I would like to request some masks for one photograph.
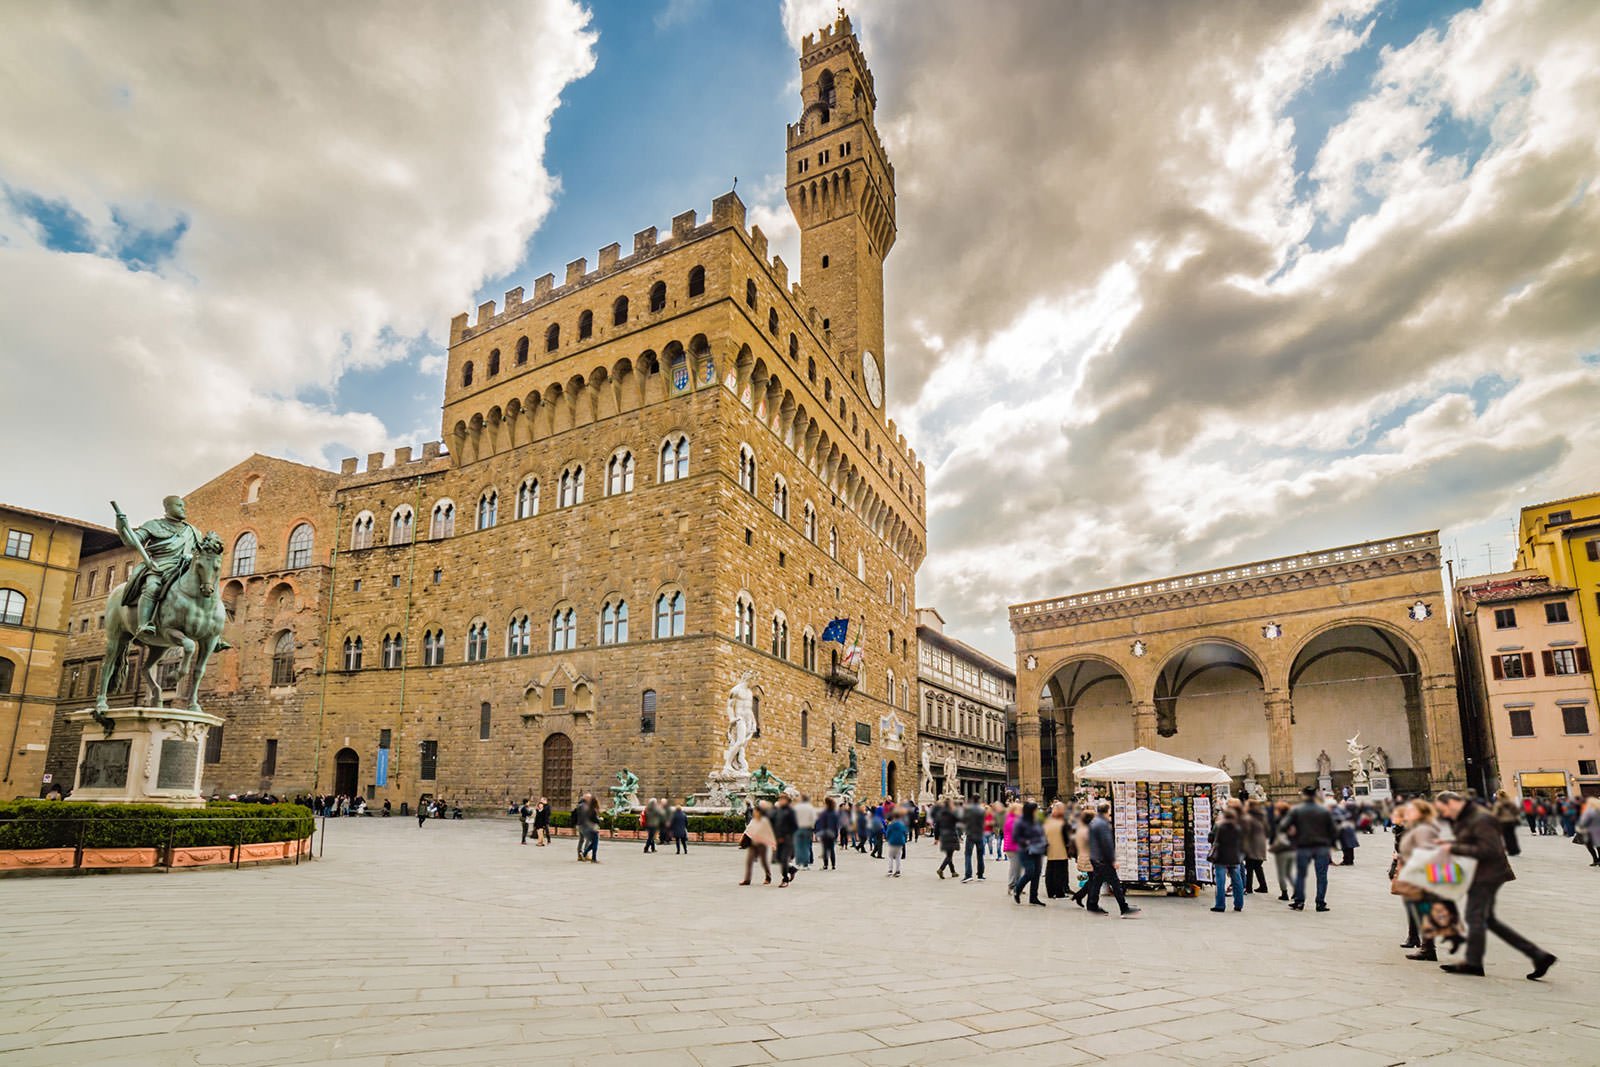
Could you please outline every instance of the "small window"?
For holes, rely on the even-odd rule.
[[[755,615],[753,602],[747,594],[741,593],[736,602],[736,614],[734,632],[734,639],[749,646],[754,646],[754,619]]]
[[[419,776],[421,780],[430,781],[435,780],[437,772],[438,754],[438,741],[432,739],[420,741]]]
[[[539,482],[537,478],[530,476],[524,480],[519,488],[517,499],[516,514],[517,519],[529,518],[538,514],[539,502]]]
[[[753,279],[747,279],[746,292],[746,302],[748,307],[753,310],[757,307],[757,289],[756,284]]]
[[[739,486],[752,495],[757,495],[757,462],[752,449],[747,444],[741,444],[739,455]]]
[[[798,361],[799,346],[798,339],[796,335],[792,333],[789,336],[788,354],[791,361]]]
[[[1564,705],[1562,709],[1564,732],[1569,735],[1586,734],[1590,733],[1586,708],[1582,706]]]
[[[816,362],[814,357],[808,357],[807,366],[807,374],[809,381],[815,384],[817,380],[817,375]]]
[[[492,377],[498,374],[500,370],[500,366],[501,354],[499,349],[493,349],[490,353],[487,362],[486,372],[488,376]]]
[[[779,319],[776,308],[769,308],[768,323],[769,333],[776,337],[779,333]]]
[[[467,361],[463,366],[461,374],[461,383],[463,387],[468,387],[473,384],[474,372],[474,367],[472,361]]]
[[[1508,712],[1511,733],[1511,737],[1530,737],[1534,736],[1531,714],[1531,710],[1523,709],[1515,709]]]
[[[551,698],[551,704],[552,708],[564,708],[566,705],[566,700],[567,692],[565,687],[556,687],[552,689]]]
[[[665,283],[658,281],[651,288],[649,292],[649,312],[656,313],[665,310],[667,299]]]
[[[657,696],[655,689],[645,689],[641,696],[641,706],[640,729],[641,734],[654,734],[656,730],[656,718]]]
[[[702,296],[705,291],[705,267],[696,265],[689,273],[687,290],[690,297]]]
[[[1550,513],[1547,520],[1547,525],[1558,525],[1570,523],[1573,517],[1571,510],[1561,510]]]
[[[275,775],[278,746],[278,739],[266,739],[261,774],[268,777]]]
[[[589,310],[585,310],[580,314],[578,322],[578,340],[586,340],[591,338],[593,334],[593,313]]]
[[[15,530],[9,530],[7,536],[4,554],[9,557],[24,559],[30,558],[33,538],[31,533]]]
[[[1516,628],[1516,618],[1515,609],[1509,608],[1495,609],[1494,616],[1496,629]]]
[[[204,760],[206,764],[216,764],[221,762],[224,729],[223,724],[210,728],[207,732]]]
[[[524,336],[518,339],[516,348],[515,361],[516,365],[523,365],[527,363],[529,351],[529,342],[528,337]]]
[[[271,665],[272,685],[277,686],[286,686],[295,684],[295,666],[294,661],[295,641],[291,631],[285,631],[279,635],[275,642]]]
[[[1547,623],[1565,623],[1570,622],[1567,602],[1562,601],[1549,602],[1544,605]]]
[[[613,326],[621,326],[627,324],[629,307],[627,297],[623,296],[617,298],[613,305]]]
[[[809,708],[802,707],[800,718],[800,744],[803,749],[809,747]]]
[[[821,257],[821,265],[822,269],[827,269],[830,264],[830,257],[826,254]]]
[[[1569,676],[1581,673],[1577,650],[1570,648],[1558,648],[1544,651],[1543,655],[1545,674],[1553,676]]]
[[[1578,773],[1583,776],[1597,776],[1597,760],[1578,760]]]
[[[560,331],[559,324],[551,324],[547,329],[545,337],[545,352],[552,353],[558,350],[560,342]]]
[[[480,709],[479,740],[490,740],[492,720],[492,705],[488,702],[481,702]]]
[[[482,530],[488,529],[496,525],[498,510],[498,494],[494,489],[486,490],[481,496],[478,505],[476,520],[477,529]]]
[[[1585,544],[1586,558],[1590,561],[1600,561],[1600,539],[1589,539]]]

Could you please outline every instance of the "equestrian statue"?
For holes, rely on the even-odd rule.
[[[113,500],[117,532],[124,544],[137,550],[144,561],[136,566],[127,581],[109,591],[105,615],[106,653],[93,717],[110,733],[115,724],[108,716],[108,694],[123,685],[131,643],[148,649],[143,668],[147,705],[161,708],[164,694],[155,670],[160,659],[171,648],[181,649],[177,695],[190,711],[199,711],[198,692],[211,654],[232,647],[221,638],[227,616],[218,591],[224,548],[215,532],[201,533],[187,521],[185,500],[176,495],[164,498],[165,514],[134,529]]]

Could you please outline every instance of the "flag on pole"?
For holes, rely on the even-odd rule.
[[[821,639],[825,642],[836,642],[842,644],[846,641],[848,632],[849,618],[839,618],[833,620],[825,627]]]

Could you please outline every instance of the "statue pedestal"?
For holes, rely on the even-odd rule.
[[[1332,780],[1330,775],[1323,775],[1318,777],[1318,788],[1321,793],[1328,794],[1332,792]]]
[[[726,772],[718,770],[708,774],[705,792],[693,794],[684,805],[700,812],[743,811],[744,801],[749,791],[749,772]]]
[[[223,724],[221,717],[185,709],[129,707],[112,709],[105,713],[115,725],[109,736],[88,710],[71,713],[68,718],[83,725],[72,800],[112,803],[150,803],[173,807],[203,807],[206,801],[201,791],[205,742],[210,728]]]

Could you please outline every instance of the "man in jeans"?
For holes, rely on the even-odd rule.
[[[1088,898],[1087,910],[1093,914],[1108,914],[1099,905],[1099,896],[1102,885],[1108,885],[1124,918],[1139,914],[1139,908],[1128,905],[1116,870],[1114,833],[1109,818],[1111,807],[1108,801],[1100,801],[1096,808],[1096,814],[1089,831],[1091,874],[1087,888]]]
[[[1285,816],[1282,829],[1295,847],[1295,865],[1294,895],[1289,907],[1294,910],[1303,910],[1305,902],[1305,885],[1308,867],[1315,866],[1316,888],[1316,911],[1323,912],[1330,910],[1326,902],[1327,875],[1330,864],[1330,850],[1336,835],[1336,827],[1332,815],[1316,798],[1316,788],[1307,786],[1302,791],[1303,801]]]
[[[965,840],[964,850],[965,864],[965,875],[962,882],[970,882],[974,876],[973,871],[973,857],[977,856],[977,880],[984,880],[984,854],[987,836],[984,831],[986,812],[984,807],[973,797],[968,802],[962,814],[964,826]]]
[[[1455,840],[1440,843],[1441,852],[1476,859],[1477,866],[1466,900],[1464,917],[1468,929],[1465,962],[1440,965],[1449,973],[1482,976],[1487,933],[1492,931],[1506,943],[1529,957],[1535,968],[1525,977],[1538,981],[1556,961],[1557,957],[1543,950],[1497,919],[1494,913],[1495,898],[1501,886],[1516,878],[1509,864],[1499,823],[1489,812],[1454,791],[1438,793],[1436,800],[1440,813],[1451,822]]]

